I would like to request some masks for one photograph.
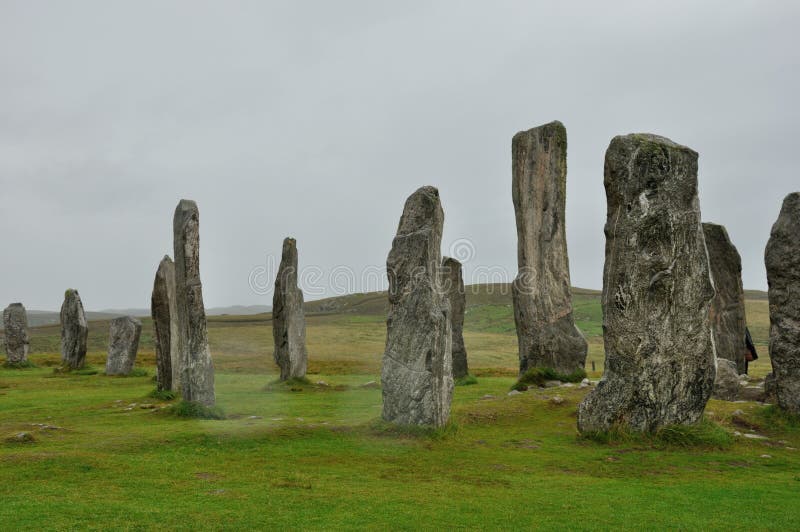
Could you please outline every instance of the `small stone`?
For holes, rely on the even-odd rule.
[[[247,419],[262,419],[262,416],[253,415],[251,415],[247,417],[249,418]]]
[[[112,319],[110,323],[109,338],[109,344],[106,368],[106,375],[120,375],[125,376],[130,374],[134,367],[137,354],[142,326],[139,320],[131,316],[125,316]]]
[[[575,385],[574,383],[566,382],[562,384],[561,383],[561,387],[569,388],[574,387],[575,387]]]
[[[330,385],[324,381],[317,381],[316,384],[317,386],[322,387],[330,387]]]
[[[546,388],[558,387],[562,385],[562,382],[558,380],[548,380],[543,383],[543,387]]]
[[[746,438],[757,440],[765,440],[769,439],[768,437],[763,435],[752,433],[746,433],[742,435]]]
[[[734,431],[733,434],[734,436],[741,437],[742,435],[742,433],[738,431]]]
[[[584,378],[581,382],[580,384],[583,385],[589,386],[593,383],[587,378]]]
[[[35,441],[33,434],[26,432],[20,432],[6,438],[7,443],[31,443]]]
[[[27,362],[29,350],[29,341],[27,316],[26,311],[22,303],[13,303],[4,309],[3,315],[4,331],[7,362],[11,364],[19,364]]]
[[[359,386],[360,388],[367,389],[379,389],[380,385],[375,381],[370,381],[368,382],[363,384]]]
[[[509,396],[521,395],[523,393],[517,390],[512,390],[507,393],[508,397]]]
[[[67,289],[60,313],[61,331],[61,351],[63,367],[69,369],[80,369],[84,366],[87,347],[88,331],[88,325],[82,303],[77,290]]]
[[[151,404],[143,404],[139,405],[140,410],[141,409],[154,409],[155,407],[155,405]]]
[[[550,399],[550,403],[554,405],[562,405],[564,402],[564,398],[560,396],[554,396]]]
[[[772,457],[772,456],[768,454],[763,454],[759,456],[762,458],[767,459],[773,458]]]
[[[481,399],[486,400],[494,399],[496,398],[495,395],[489,394],[487,394],[483,396],[482,395]]]
[[[744,415],[744,411],[740,409],[736,409],[738,410],[733,411],[731,415],[732,416],[739,416]]]

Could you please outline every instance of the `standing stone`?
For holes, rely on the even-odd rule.
[[[162,391],[180,391],[180,350],[176,302],[175,271],[174,263],[169,256],[165,256],[160,263],[155,277],[151,300],[151,314],[154,330],[154,339],[157,369],[157,390]]]
[[[7,361],[8,364],[21,364],[27,362],[27,358],[29,351],[29,338],[27,328],[27,318],[26,311],[22,303],[13,303],[4,309],[3,316]]]
[[[214,368],[208,344],[206,316],[203,301],[199,267],[199,213],[196,203],[190,200],[181,200],[176,208],[173,221],[174,239],[176,302],[181,374],[180,380],[183,400],[211,406],[215,404],[214,379]]]
[[[274,348],[273,357],[280,370],[280,380],[284,381],[291,378],[304,378],[307,370],[307,352],[305,340],[305,322],[303,306],[304,300],[302,291],[297,285],[298,263],[298,255],[295,238],[287,238],[283,240],[282,259],[276,276],[272,315]]]
[[[741,259],[736,247],[732,244],[724,226],[710,223],[702,223],[711,272],[716,294],[710,307],[710,317],[715,344],[717,357],[733,361],[738,375],[746,373],[745,348],[745,334],[746,322],[744,293],[741,272]]]
[[[566,160],[567,140],[565,126],[556,121],[516,134],[512,141],[512,195],[516,216],[518,247],[518,274],[512,285],[514,312],[519,347],[520,375],[532,368],[551,368],[562,374],[567,375],[584,368],[588,346],[583,335],[575,325],[572,310],[569,265],[565,232]]]
[[[69,289],[65,293],[65,298],[60,311],[62,368],[73,370],[84,366],[87,347],[88,327],[81,299],[77,290]]]
[[[740,390],[739,374],[736,365],[733,361],[719,357],[716,358],[716,374],[712,396],[716,399],[728,401],[733,401],[738,399]]]
[[[441,255],[440,251],[444,217],[437,188],[421,187],[407,199],[387,261],[389,308],[387,323],[386,347],[382,363],[383,420],[402,425],[444,426],[448,422],[454,382],[452,375],[452,335],[449,304],[440,284]]]
[[[772,228],[770,238],[766,247],[765,256],[767,274],[770,318],[770,331],[769,350],[773,371],[770,385],[780,407],[794,414],[800,414],[800,191],[790,194],[785,198],[778,218]]]
[[[467,356],[463,336],[463,326],[466,303],[466,296],[463,278],[462,265],[456,258],[444,257],[442,265],[442,283],[450,305],[450,312],[452,332],[452,371],[454,379],[461,379],[469,375]]]
[[[133,369],[138,349],[142,325],[140,321],[129,315],[112,319],[110,323],[109,338],[109,344],[106,368],[106,375],[129,375]]]
[[[654,431],[666,425],[694,423],[699,419],[711,394],[715,377],[715,352],[709,319],[709,305],[714,293],[704,241],[697,192],[697,153],[666,138],[645,134],[614,137],[606,153],[604,181],[608,205],[605,229],[606,245],[602,300],[605,358],[605,373],[600,382],[579,406],[578,427],[581,432],[604,431],[621,424],[637,431]]]

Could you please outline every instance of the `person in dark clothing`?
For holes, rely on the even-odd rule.
[[[747,327],[745,330],[745,344],[746,348],[745,357],[745,375],[748,371],[749,362],[753,361],[758,359],[758,355],[749,330]]]

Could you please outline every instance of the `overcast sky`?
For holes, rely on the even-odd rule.
[[[652,131],[699,151],[701,206],[704,220],[724,224],[742,255],[745,287],[766,289],[763,249],[785,194],[800,189],[797,157],[800,116],[800,3],[784,1],[558,2],[207,1],[0,1],[0,174],[2,241],[0,302],[22,301],[30,309],[59,309],[66,287],[79,288],[86,309],[148,307],[153,278],[160,257],[172,251],[172,215],[179,198],[191,198],[200,205],[201,269],[206,305],[271,304],[272,295],[250,286],[267,284],[268,256],[278,256],[284,236],[297,237],[301,267],[318,266],[323,283],[342,269],[383,268],[406,196],[423,184],[439,187],[446,216],[443,252],[468,240],[467,281],[475,271],[516,271],[516,238],[511,192],[510,142],[514,133],[558,118],[568,130],[567,231],[573,286],[601,288],[606,204],[602,182],[604,153],[613,135]]]

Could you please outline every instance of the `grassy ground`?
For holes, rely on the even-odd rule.
[[[277,377],[270,358],[271,332],[267,316],[219,317],[209,320],[209,335],[217,372],[217,398],[228,417],[220,421],[184,420],[169,415],[162,402],[146,397],[153,387],[151,376],[116,378],[94,375],[54,375],[50,366],[58,363],[58,328],[32,330],[35,370],[0,370],[0,517],[3,529],[150,529],[357,528],[652,529],[794,529],[800,519],[800,424],[755,403],[710,402],[706,418],[729,433],[758,433],[768,439],[729,438],[732,442],[690,446],[629,439],[603,444],[578,438],[575,428],[575,410],[585,391],[574,386],[506,396],[516,374],[516,344],[510,307],[498,296],[481,294],[471,299],[465,327],[466,345],[479,384],[455,388],[452,428],[433,434],[397,434],[379,423],[381,390],[360,386],[378,378],[385,327],[379,299],[362,301],[354,295],[348,310],[330,314],[310,313],[308,324],[311,382],[324,381],[328,386],[267,387]],[[576,294],[575,315],[590,341],[590,357],[603,369],[597,295]],[[752,367],[756,376],[768,372],[766,301],[750,300],[747,313],[763,358]],[[89,363],[103,369],[107,323],[92,323]],[[146,323],[138,365],[153,374],[151,325]],[[4,440],[23,431],[35,439],[27,443]],[[556,394],[565,400],[560,405],[550,399]]]

